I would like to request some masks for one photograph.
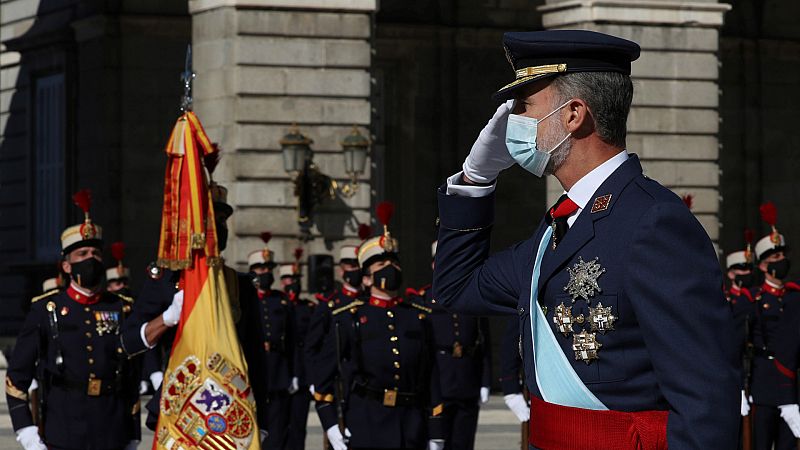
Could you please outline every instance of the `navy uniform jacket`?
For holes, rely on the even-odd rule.
[[[429,316],[433,334],[436,370],[438,370],[439,390],[443,399],[477,400],[480,394],[480,387],[491,387],[491,348],[490,331],[488,319],[464,315],[446,310],[437,302],[433,300],[430,285],[417,291],[409,290],[408,294],[417,295],[420,303],[430,308],[432,312]]]
[[[7,371],[6,392],[14,431],[34,424],[27,400],[27,390],[38,369],[44,397],[44,441],[50,446],[61,448],[104,449],[122,448],[131,440],[140,439],[139,423],[138,372],[119,345],[119,332],[131,308],[132,299],[101,291],[95,304],[80,304],[85,297],[70,289],[36,297],[19,336]],[[60,367],[57,361],[59,354],[64,362]]]
[[[255,328],[247,339],[257,350],[253,360],[248,359],[248,364],[258,364],[262,368],[263,376],[252,379],[252,385],[258,385],[267,393],[279,391],[287,391],[291,383],[291,379],[295,374],[295,352],[296,354],[294,312],[287,297],[282,291],[271,290],[262,295],[254,291],[248,300],[254,307],[255,316],[258,320]]]
[[[308,332],[310,327],[310,323],[317,307],[317,303],[306,298],[301,297],[295,301],[290,302],[293,310],[292,312],[294,320],[294,350],[293,354],[294,360],[293,365],[294,371],[293,375],[298,377],[299,386],[306,387],[311,384],[311,368],[306,357],[305,347],[307,343]]]
[[[669,410],[667,438],[670,449],[699,448],[735,448],[739,423],[740,362],[731,343],[734,338],[733,319],[720,287],[723,283],[715,250],[701,225],[677,196],[659,184],[643,176],[638,158],[632,154],[598,189],[592,197],[609,199],[605,208],[590,201],[554,251],[549,244],[544,254],[539,281],[539,301],[548,309],[547,319],[572,367],[591,392],[612,411]],[[519,313],[526,384],[533,395],[540,398],[533,368],[530,315],[531,282],[535,256],[546,226],[543,220],[532,237],[490,257],[489,252],[495,195],[476,198],[446,195],[444,186],[439,191],[440,227],[433,287],[434,297],[448,308],[475,315]],[[574,358],[573,339],[558,332],[553,322],[554,309],[563,302],[568,306],[572,298],[563,290],[571,278],[566,268],[573,268],[579,257],[587,262],[595,259],[606,270],[597,281],[602,291],[591,299],[593,305],[601,302],[617,316],[613,331],[597,335],[602,346],[598,359],[587,364]],[[585,300],[574,304],[573,315],[588,314]]]
[[[517,317],[509,318],[506,328],[504,332],[500,349],[500,374],[499,379],[504,396],[509,395],[522,393],[522,360],[521,355],[519,326]]]
[[[800,326],[800,285],[788,282],[783,289],[775,289],[765,284],[754,291],[756,318],[753,328],[754,357],[752,364],[751,394],[755,404],[773,406],[798,403],[796,381],[796,376],[798,365],[798,346],[800,342],[797,331]]]
[[[440,405],[441,396],[433,388],[439,384],[430,382],[436,377],[433,371],[432,331],[428,316],[430,309],[406,299],[395,306],[383,307],[357,301],[346,307],[337,309],[331,331],[318,358],[320,363],[320,380],[316,386],[317,410],[325,430],[337,424],[334,393],[337,374],[337,353],[341,355],[345,382],[350,387],[344,408],[345,424],[352,433],[349,445],[355,448],[423,448],[427,443],[429,433],[437,438],[442,432],[428,429],[429,424],[435,424],[439,421],[431,416],[432,405]],[[396,406],[384,406],[383,391],[396,389],[398,393]],[[339,321],[340,347],[337,352],[335,330]]]
[[[746,363],[745,358],[748,343],[752,343],[753,335],[753,327],[755,323],[756,306],[754,297],[748,289],[744,288],[741,289],[734,287],[725,290],[725,295],[734,317],[734,325],[736,332],[736,339],[733,343],[744,365]],[[748,367],[743,367],[742,375],[743,379],[742,383],[743,389],[748,380],[746,380]]]
[[[331,311],[347,305],[356,299],[364,296],[361,291],[355,292],[342,288],[340,290],[333,293],[326,298],[318,294],[317,297],[319,301],[311,317],[305,339],[305,352],[306,366],[308,370],[307,379],[310,384],[316,384],[317,357],[322,347],[324,339],[328,336],[330,331],[332,321]]]

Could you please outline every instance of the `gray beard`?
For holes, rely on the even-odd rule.
[[[552,150],[548,163],[544,171],[544,176],[552,175],[561,167],[568,157],[571,151],[573,142],[571,138],[566,139],[559,147],[553,150],[553,147],[569,133],[567,131],[560,122],[555,122],[557,126],[548,127],[547,131],[543,137],[542,142],[544,148],[548,150]]]

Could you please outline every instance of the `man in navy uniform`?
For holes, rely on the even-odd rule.
[[[446,307],[470,315],[518,313],[526,381],[531,393],[530,444],[535,448],[651,449],[732,448],[738,443],[740,387],[738,354],[730,343],[734,338],[732,315],[724,299],[719,261],[707,233],[678,196],[643,175],[638,156],[626,152],[626,122],[632,97],[631,62],[639,57],[639,46],[630,41],[590,31],[556,30],[539,32],[506,33],[502,42],[517,79],[496,93],[494,99],[504,101],[475,142],[460,171],[439,190],[440,233],[433,288],[434,298]],[[549,210],[532,237],[490,257],[488,253],[493,218],[495,182],[500,172],[516,163],[537,176],[554,175],[566,191],[556,205]]]
[[[62,233],[62,271],[70,277],[67,289],[50,291],[35,298],[19,336],[7,371],[6,390],[9,411],[18,442],[27,450],[64,449],[134,449],[140,440],[139,419],[138,373],[119,345],[121,326],[131,310],[132,299],[104,290],[104,268],[102,262],[102,231],[100,226],[93,223],[89,215],[90,200],[88,191],[81,191],[73,197],[85,213],[85,222],[69,227]],[[41,439],[28,406],[28,387],[38,374],[43,398],[43,434]]]
[[[265,239],[265,247],[249,254],[248,261],[256,290],[250,303],[256,306],[253,314],[258,320],[258,326],[252,335],[246,338],[248,342],[256,343],[258,348],[256,356],[248,358],[248,365],[259,366],[263,376],[255,376],[251,370],[252,386],[263,394],[263,401],[257,403],[260,417],[264,417],[267,435],[262,447],[268,449],[288,449],[288,444],[291,406],[290,393],[297,390],[291,385],[296,384],[294,364],[295,363],[294,324],[293,311],[287,296],[282,290],[275,277],[274,252],[267,247],[269,239]]]
[[[334,310],[332,331],[318,357],[320,364],[320,380],[315,387],[318,395],[317,410],[333,450],[358,449],[422,449],[429,445],[440,450],[444,444],[439,423],[443,407],[435,390],[438,384],[433,372],[432,331],[428,316],[431,312],[429,308],[399,296],[402,280],[397,241],[389,234],[387,226],[393,208],[384,202],[378,205],[378,217],[384,225],[384,234],[368,239],[359,247],[358,260],[363,273],[362,284],[371,291],[368,301],[355,300],[348,305]],[[346,399],[336,398],[336,377],[342,377],[351,388]],[[344,430],[338,425],[335,401],[344,400]]]
[[[754,449],[759,450],[784,450],[796,448],[796,438],[800,436],[800,413],[797,402],[796,374],[798,369],[797,350],[799,342],[797,330],[800,325],[796,312],[800,301],[800,284],[785,281],[790,267],[784,236],[776,230],[777,211],[771,202],[761,206],[762,217],[771,227],[771,232],[756,243],[755,250],[759,271],[764,275],[764,283],[752,293],[755,301],[755,322],[753,326],[753,343],[755,352],[752,364],[752,375],[751,390],[753,401],[752,415],[753,421]]]
[[[488,319],[464,315],[446,310],[433,299],[430,284],[418,290],[408,289],[406,295],[410,298],[419,297],[418,302],[430,308],[432,312],[429,317],[432,326],[435,357],[435,370],[437,371],[439,383],[438,389],[441,395],[444,407],[441,420],[445,443],[445,449],[457,449],[470,450],[474,448],[475,435],[478,423],[479,405],[487,403],[489,399],[491,380],[491,349],[490,331]],[[436,254],[437,242],[433,242],[431,249],[433,259]]]
[[[311,383],[310,368],[307,363],[305,348],[310,322],[315,310],[317,303],[301,295],[301,276],[299,263],[302,249],[295,249],[296,264],[281,265],[280,270],[282,287],[288,298],[292,309],[294,336],[294,374],[289,388],[290,400],[290,419],[288,443],[287,449],[300,450],[305,448],[305,443],[308,415],[311,399],[310,387]]]

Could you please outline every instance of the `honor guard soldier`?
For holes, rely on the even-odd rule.
[[[439,191],[440,228],[433,286],[435,299],[451,310],[476,315],[517,313],[519,321],[526,381],[531,394],[530,444],[535,448],[649,449],[734,448],[739,428],[740,377],[738,355],[730,344],[734,339],[733,320],[722,291],[722,277],[716,252],[705,230],[677,195],[643,175],[639,157],[626,151],[626,123],[633,93],[631,64],[641,53],[636,43],[596,32],[577,30],[505,33],[503,43],[516,79],[493,96],[503,102],[471,148],[460,173],[453,175]],[[495,182],[500,172],[516,163],[538,177],[554,174],[566,192],[545,215],[531,238],[495,255],[488,256],[493,219]]]
[[[506,405],[521,423],[528,422],[530,414],[530,408],[523,392],[522,364],[518,318],[514,317],[508,320],[500,348],[500,375],[499,379],[504,397],[504,401]]]
[[[491,377],[491,351],[490,332],[488,319],[464,315],[444,309],[432,296],[432,292],[429,285],[417,290],[408,288],[406,296],[430,308],[432,312],[429,316],[433,332],[435,359],[435,369],[438,373],[439,389],[444,407],[441,417],[442,429],[446,444],[444,448],[470,450],[474,448],[475,435],[477,428],[480,405],[488,402],[490,393]],[[432,258],[435,258],[437,242],[432,242]]]
[[[402,273],[398,252],[398,241],[389,234],[387,225],[393,213],[393,205],[385,201],[377,206],[377,216],[384,225],[384,234],[364,241],[358,249],[358,260],[363,273],[362,283],[371,292],[367,304],[357,299],[348,305],[333,310],[333,327],[319,358],[322,375],[317,391],[317,411],[333,450],[390,448],[421,449],[428,445],[428,435],[436,449],[441,447],[442,442],[439,421],[443,406],[436,391],[440,383],[433,376],[432,330],[428,316],[431,312],[429,308],[399,296],[402,280]],[[344,384],[351,386],[345,399]]]
[[[289,430],[291,405],[290,394],[295,376],[295,363],[294,324],[293,311],[287,296],[278,286],[273,287],[276,281],[273,271],[276,267],[273,253],[268,246],[272,233],[265,232],[260,235],[266,246],[249,254],[248,261],[256,290],[252,304],[257,306],[253,314],[259,319],[259,325],[252,335],[246,339],[258,345],[257,357],[252,360],[248,357],[248,365],[261,365],[263,377],[251,378],[253,387],[264,393],[264,403],[257,403],[258,410],[267,412],[264,416],[267,435],[262,447],[268,449],[288,449]]]
[[[776,230],[777,210],[771,202],[760,207],[761,217],[771,228],[771,232],[756,243],[755,248],[758,269],[765,276],[762,286],[754,291],[756,318],[753,328],[753,343],[755,352],[752,364],[752,377],[751,390],[753,402],[752,408],[754,444],[755,450],[787,450],[796,448],[796,438],[800,436],[800,412],[798,406],[796,382],[797,364],[796,350],[798,343],[797,329],[800,325],[797,315],[792,313],[800,301],[800,285],[793,282],[783,282],[789,273],[790,263],[786,255],[787,249],[784,236]],[[792,338],[783,338],[786,329],[795,329]]]
[[[317,302],[301,296],[301,281],[300,262],[303,252],[303,248],[296,248],[295,253],[295,264],[282,265],[280,269],[282,286],[289,300],[293,312],[292,316],[294,320],[294,373],[289,390],[290,396],[290,422],[287,449],[298,450],[305,448],[306,431],[311,397],[310,387],[311,383],[311,369],[305,356],[305,348],[310,322],[317,306]]]
[[[89,191],[83,190],[73,196],[74,202],[84,210],[85,222],[66,229],[62,234],[62,271],[69,276],[69,283],[65,290],[53,290],[33,299],[33,303],[19,336],[7,371],[6,390],[9,411],[18,442],[27,450],[62,449],[134,449],[140,440],[138,387],[137,374],[118,343],[121,326],[131,310],[132,302],[130,298],[107,292],[103,289],[102,228],[91,221],[89,214],[91,200]],[[41,439],[27,403],[27,390],[37,372],[38,363],[42,398],[42,434]]]
[[[130,270],[124,266],[123,262],[125,255],[125,244],[122,242],[116,242],[111,245],[111,250],[112,256],[116,262],[115,266],[111,267],[106,270],[106,290],[128,296],[132,295],[129,284],[130,274]]]

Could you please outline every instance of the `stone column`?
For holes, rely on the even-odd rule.
[[[714,242],[718,242],[720,223],[719,166],[718,161],[720,146],[718,136],[720,125],[718,75],[720,64],[717,54],[719,43],[719,29],[722,25],[724,13],[730,9],[730,5],[708,1],[593,0],[549,0],[540,9],[543,14],[543,26],[549,29],[567,28],[599,31],[635,41],[642,47],[641,57],[633,63],[634,95],[628,122],[627,150],[640,156],[646,174],[682,196],[688,194],[694,197],[693,211],[703,225]],[[563,191],[557,181],[551,176],[548,180],[548,204],[552,204]]]
[[[377,6],[374,0],[192,0],[189,5],[193,23],[194,70],[197,75],[194,93],[194,108],[210,137],[224,148],[222,162],[213,178],[229,188],[229,201],[236,211],[230,222],[231,232],[226,257],[229,263],[245,269],[247,253],[262,246],[258,235],[267,229],[274,234],[272,245],[278,261],[290,262],[294,248],[298,246],[297,203],[290,177],[284,171],[279,142],[294,122],[313,141],[314,160],[321,171],[337,180],[346,181],[340,142],[357,125],[363,135],[369,136],[372,15]],[[368,162],[360,190],[345,202],[361,223],[369,220],[370,194]],[[337,252],[337,248],[326,250],[321,239],[315,239],[306,247],[306,253]],[[345,227],[345,233],[352,239],[357,233],[356,228]],[[319,231],[315,226],[314,233],[319,238]]]

